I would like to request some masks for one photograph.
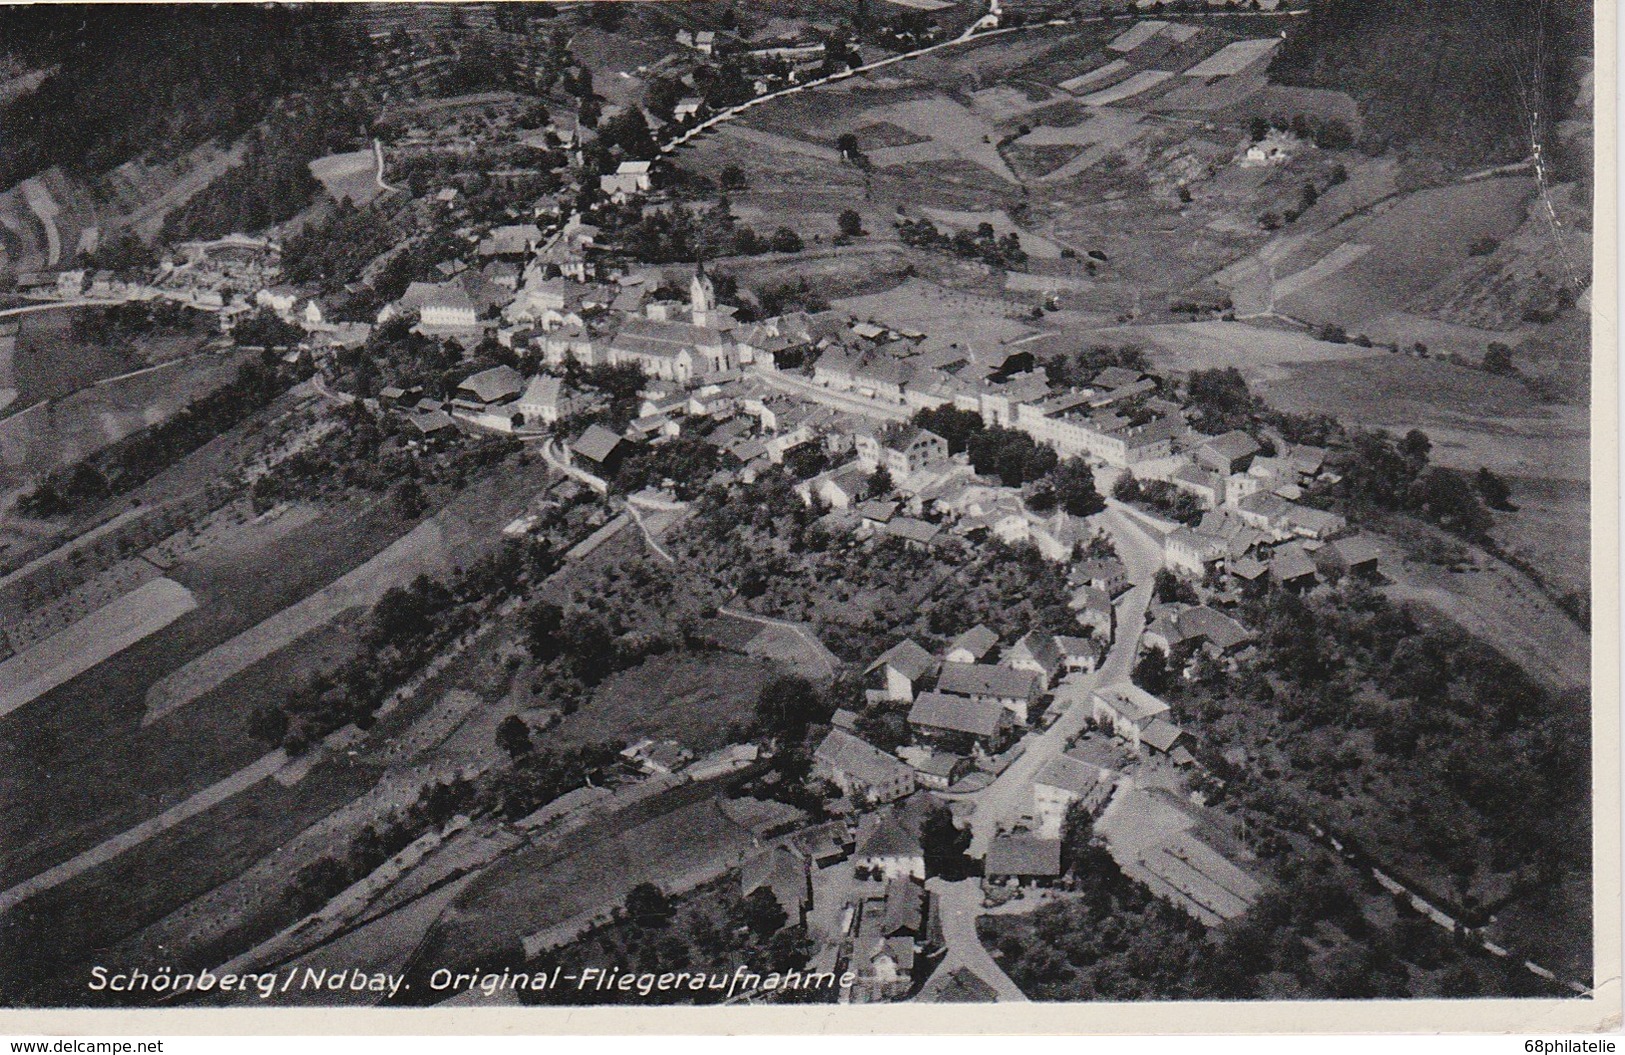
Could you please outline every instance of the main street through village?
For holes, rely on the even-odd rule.
[[[971,856],[984,858],[994,837],[1032,807],[1033,785],[1038,773],[1082,731],[1091,714],[1090,695],[1096,688],[1128,681],[1139,649],[1156,572],[1162,565],[1162,542],[1159,529],[1114,500],[1108,500],[1108,508],[1094,520],[1113,540],[1134,584],[1117,603],[1117,629],[1111,650],[1097,672],[1072,674],[1058,685],[1052,705],[1058,716],[1048,729],[1025,740],[1022,753],[993,783],[978,792],[953,797],[973,804]],[[973,879],[952,883],[934,878],[929,887],[940,900],[943,935],[947,953],[938,971],[968,970],[994,989],[1002,1002],[1026,999],[982,944],[976,932],[976,918],[983,913],[981,884]]]

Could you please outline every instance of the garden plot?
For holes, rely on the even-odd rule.
[[[1266,59],[1281,42],[1278,37],[1238,41],[1230,44],[1208,58],[1184,71],[1184,76],[1194,78],[1226,77],[1241,73],[1256,63]]]
[[[1086,105],[1096,107],[1119,103],[1151,90],[1174,77],[1174,73],[1158,70],[1145,70],[1137,73],[1120,83],[1106,89],[1084,96],[1079,100]]]
[[[1106,45],[1107,49],[1123,54],[1128,54],[1155,38],[1165,29],[1169,27],[1170,23],[1158,20],[1147,20],[1138,23]]]
[[[994,127],[965,106],[946,98],[933,97],[899,102],[875,108],[869,112],[873,118],[890,122],[918,135],[930,138],[946,150],[945,156],[958,156],[1013,184],[1019,182],[993,144],[996,134]]]
[[[0,664],[0,716],[8,714],[166,626],[196,607],[196,600],[189,590],[170,579],[155,579],[106,605],[65,629]]]
[[[1084,89],[1108,83],[1115,78],[1129,73],[1133,68],[1129,63],[1122,59],[1114,59],[1106,64],[1086,73],[1062,82],[1057,86],[1066,91],[1075,93]]]

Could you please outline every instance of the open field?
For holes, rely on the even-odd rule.
[[[1320,341],[1299,330],[1250,325],[1242,322],[1209,321],[1205,322],[1105,327],[1088,332],[1089,341],[1117,345],[1134,345],[1144,348],[1157,368],[1176,374],[1198,370],[1235,366],[1254,385],[1292,377],[1287,367],[1291,364],[1341,361],[1386,356],[1387,351]]]
[[[37,404],[0,422],[0,492],[14,488],[28,478],[83,459],[137,431],[171,417],[193,399],[219,387],[234,376],[240,355],[183,359],[95,384],[49,404]]]
[[[309,163],[310,171],[335,201],[347,198],[357,206],[366,206],[382,191],[375,178],[377,170],[375,156],[372,149],[325,156]]]
[[[0,716],[4,716],[173,622],[197,606],[195,599],[183,586],[168,579],[155,579],[129,592],[33,647],[0,663]]]
[[[1290,315],[1313,322],[1333,322],[1348,328],[1388,313],[1426,292],[1469,258],[1469,248],[1478,238],[1506,238],[1521,225],[1531,182],[1522,178],[1485,180],[1420,191],[1336,227],[1306,244],[1302,250],[1280,261],[1276,272],[1283,277],[1305,268],[1347,243],[1369,247],[1369,251],[1329,275],[1279,296],[1278,307]]]
[[[950,326],[963,341],[1008,342],[1033,332],[1032,328],[1013,317],[1020,310],[1015,303],[991,296],[950,289],[919,279],[910,279],[902,285],[884,293],[840,299],[834,306],[859,318],[904,327],[929,324],[934,333]]]
[[[753,843],[750,834],[723,814],[710,787],[687,784],[634,808],[631,817],[612,815],[571,834],[566,846],[543,846],[515,855],[477,878],[442,917],[424,944],[418,963],[486,963],[495,955],[517,953],[520,939],[601,912],[607,914],[633,886],[645,881],[668,886],[692,873],[720,871],[736,864]]]
[[[449,553],[445,530],[437,519],[426,520],[371,559],[306,598],[191,661],[154,684],[147,694],[148,712],[142,723],[154,722],[224,683],[230,678],[332,620],[348,609],[371,606],[391,587],[405,585],[421,574],[437,575],[446,571]]]
[[[725,653],[671,654],[653,657],[637,667],[610,677],[596,692],[591,703],[566,718],[549,734],[569,743],[628,742],[644,737],[675,739],[699,754],[726,745],[729,724],[751,720],[758,690],[784,669],[765,660]]]

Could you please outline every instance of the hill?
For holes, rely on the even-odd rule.
[[[1542,139],[1549,137],[1550,123],[1563,118],[1582,74],[1577,58],[1590,54],[1591,5],[1579,0],[1313,0],[1309,14],[1291,27],[1269,70],[1272,79],[1282,84],[1347,91],[1360,102],[1368,147],[1393,146],[1409,157],[1434,159],[1449,171],[1519,160],[1531,154],[1531,114],[1540,113]]]
[[[5,56],[56,69],[33,90],[0,106],[0,188],[57,165],[75,175],[101,175],[134,158],[172,158],[208,141],[236,139],[262,119],[274,98],[345,76],[368,51],[366,36],[322,8],[185,7],[100,7],[40,5],[0,10],[0,39]]]

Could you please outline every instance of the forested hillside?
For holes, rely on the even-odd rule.
[[[275,97],[345,75],[368,50],[355,28],[341,26],[324,4],[305,8],[115,5],[90,10],[80,5],[27,5],[0,10],[0,48],[33,66],[60,64],[60,69],[35,90],[0,109],[0,189],[56,164],[80,174],[99,174],[135,156],[171,157],[209,139],[236,139],[263,118]]]
[[[1590,4],[1584,0],[1313,0],[1309,15],[1292,24],[1271,68],[1272,79],[1285,84],[1349,91],[1360,103],[1370,146],[1390,145],[1409,155],[1426,155],[1453,169],[1522,159],[1531,153],[1531,118],[1538,111],[1544,138],[1575,96],[1577,57],[1590,53]]]

